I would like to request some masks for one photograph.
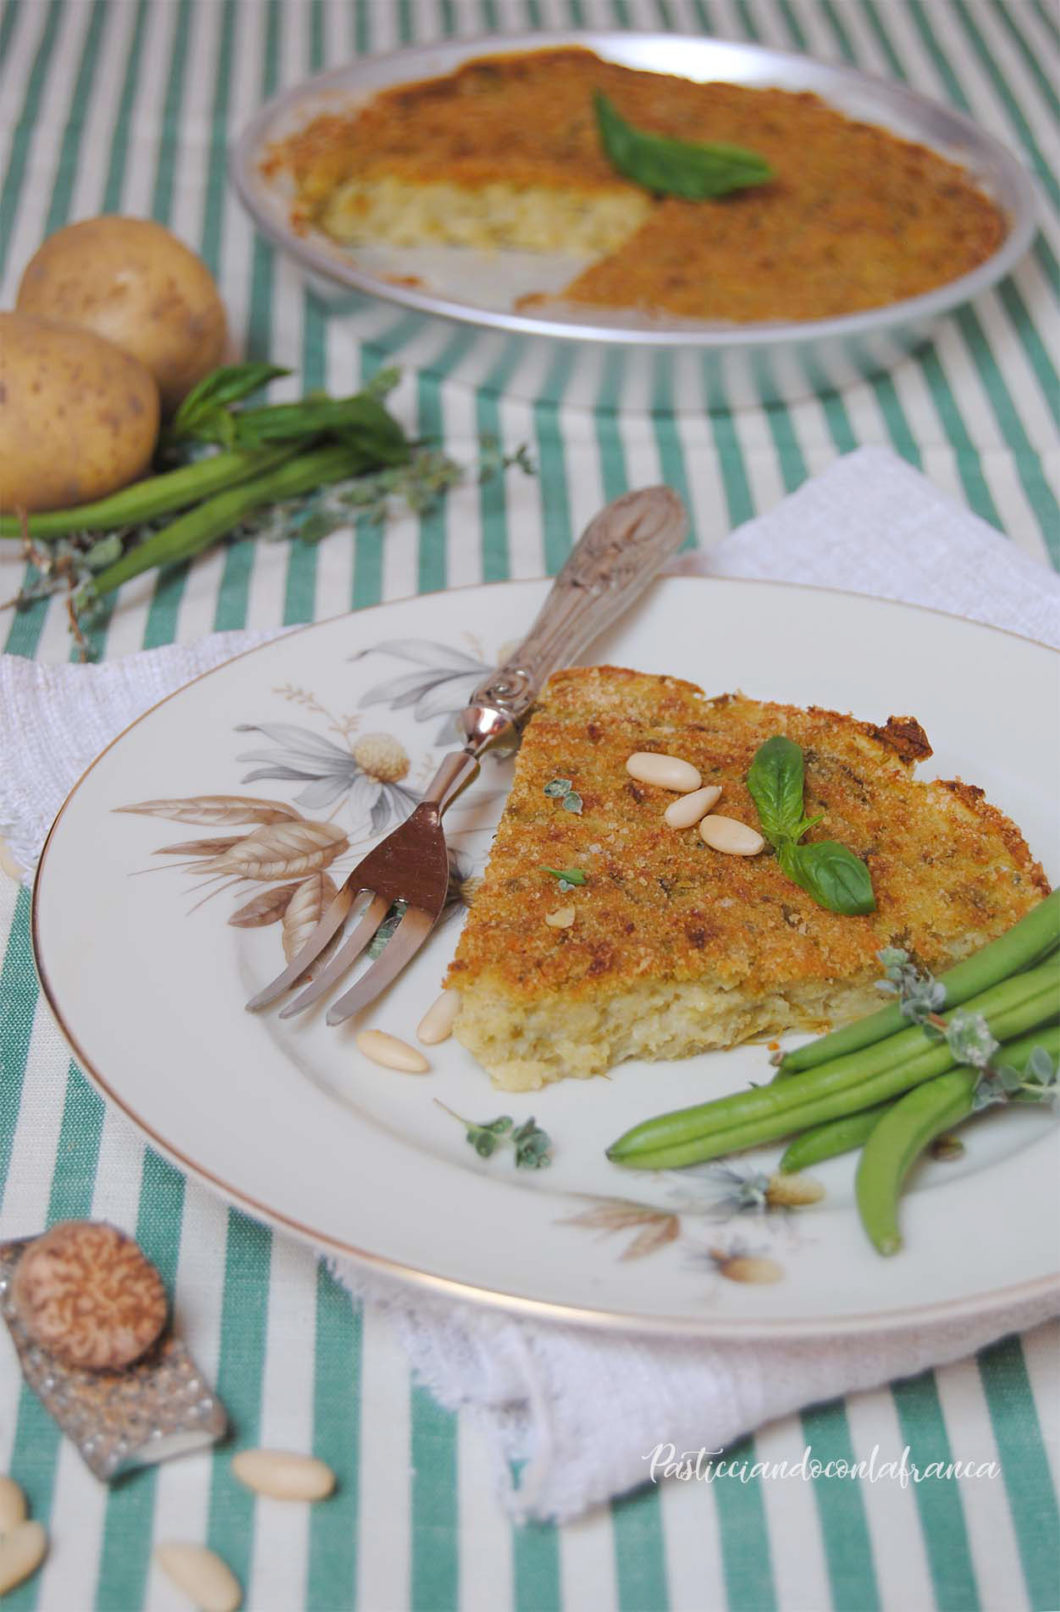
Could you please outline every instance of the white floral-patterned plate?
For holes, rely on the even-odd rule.
[[[967,1128],[964,1158],[921,1167],[903,1206],[906,1250],[885,1261],[868,1246],[852,1206],[852,1161],[835,1159],[815,1172],[827,1195],[799,1211],[760,1209],[755,1175],[771,1171],[776,1150],[738,1161],[738,1175],[641,1176],[607,1163],[603,1147],[638,1119],[769,1077],[766,1049],[752,1046],[668,1064],[624,1064],[607,1080],[563,1082],[536,1095],[501,1095],[455,1040],[431,1050],[432,1073],[417,1077],[386,1071],[357,1053],[353,1025],[329,1030],[320,1013],[288,1021],[244,1012],[243,1002],[277,970],[370,837],[392,827],[447,746],[446,724],[488,664],[527,627],[545,591],[544,583],[512,583],[425,596],[364,611],[285,636],[209,674],[145,714],[98,759],[69,797],[46,846],[34,899],[35,942],[43,986],[83,1067],[164,1152],[247,1210],[328,1248],[448,1292],[571,1319],[655,1329],[771,1335],[888,1327],[935,1314],[971,1314],[1047,1290],[1057,1279],[1057,1124],[1039,1109],[989,1112]],[[968,622],[859,597],[769,584],[686,578],[662,581],[595,652],[596,658],[770,699],[849,710],[868,720],[915,713],[936,746],[930,769],[978,783],[1017,823],[1057,877],[1057,658],[1045,648]],[[451,916],[367,1021],[408,1039],[436,992],[458,931],[459,900]],[[511,765],[496,760],[447,820],[460,882],[483,864]],[[482,1160],[440,1102],[475,1121],[534,1116],[555,1143],[551,1170],[514,1170],[510,1148]]]

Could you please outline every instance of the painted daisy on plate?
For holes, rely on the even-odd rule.
[[[347,796],[355,824],[367,823],[374,834],[407,817],[421,797],[404,783],[410,769],[410,758],[399,740],[383,732],[358,735],[346,749],[306,728],[288,723],[241,724],[236,731],[261,733],[277,748],[248,751],[236,758],[241,762],[258,764],[242,778],[244,783],[267,779],[305,782],[306,786],[294,798],[298,805],[312,811],[327,809]]]

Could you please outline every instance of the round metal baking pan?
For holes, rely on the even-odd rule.
[[[548,397],[548,374],[565,401],[685,409],[732,407],[793,398],[846,384],[892,366],[925,339],[938,318],[1002,280],[1031,244],[1037,205],[1031,177],[1013,152],[965,116],[893,82],[796,54],[712,38],[661,33],[564,31],[446,41],[367,58],[309,79],[268,102],[247,124],[231,151],[230,170],[238,194],[261,232],[299,263],[336,313],[362,304],[352,291],[421,315],[424,322],[476,327],[482,341],[506,356],[506,390],[519,396],[521,372],[532,371],[529,395]],[[927,145],[963,167],[1006,214],[1008,233],[996,252],[975,270],[922,296],[836,319],[745,325],[692,323],[635,316],[539,316],[418,284],[398,284],[362,249],[344,249],[320,233],[296,234],[289,221],[290,192],[261,171],[268,147],[324,111],[344,108],[395,84],[448,74],[473,56],[581,45],[621,65],[693,79],[813,92],[849,117],[883,126],[904,138]],[[491,284],[504,283],[508,254],[493,257]],[[456,282],[484,280],[461,270]],[[485,254],[461,254],[469,266]]]

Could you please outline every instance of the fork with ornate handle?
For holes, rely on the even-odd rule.
[[[448,885],[449,863],[441,820],[446,809],[479,771],[481,754],[497,742],[512,738],[551,671],[574,661],[592,640],[629,607],[684,539],[689,520],[680,498],[669,487],[657,486],[625,494],[602,510],[587,527],[556,579],[524,643],[475,692],[459,720],[466,738],[464,749],[446,756],[413,814],[362,859],[346,880],[300,950],[281,974],[246,1004],[254,1010],[274,1001],[302,978],[347,920],[357,901],[363,901],[352,929],[312,983],[282,1009],[281,1018],[300,1012],[322,998],[360,957],[393,903],[405,903],[402,918],[379,958],[329,1009],[326,1022],[337,1025],[367,1005],[396,977],[422,945],[441,913]]]

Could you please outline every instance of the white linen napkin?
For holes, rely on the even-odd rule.
[[[996,530],[937,489],[928,479],[888,449],[867,446],[837,460],[821,475],[808,481],[770,512],[737,528],[714,549],[679,556],[674,568],[680,571],[811,584],[920,605],[992,625],[1060,648],[1060,577],[999,536]]]
[[[512,1517],[567,1519],[646,1480],[655,1447],[717,1451],[742,1434],[808,1404],[883,1383],[967,1355],[1003,1335],[1036,1325],[1060,1310],[1057,1294],[975,1318],[824,1341],[707,1343],[640,1338],[540,1323],[433,1297],[339,1261],[335,1274],[366,1303],[383,1307],[397,1328],[413,1366],[444,1406],[469,1410],[480,1423],[495,1457],[499,1490]],[[768,514],[739,528],[711,552],[682,556],[674,569],[808,582],[912,602],[971,617],[1060,646],[1060,581],[886,450],[869,447],[840,460]],[[32,870],[52,820],[77,777],[105,744],[161,696],[270,634],[227,633],[187,646],[169,646],[98,666],[46,666],[14,657],[0,657],[0,831],[21,868]]]

